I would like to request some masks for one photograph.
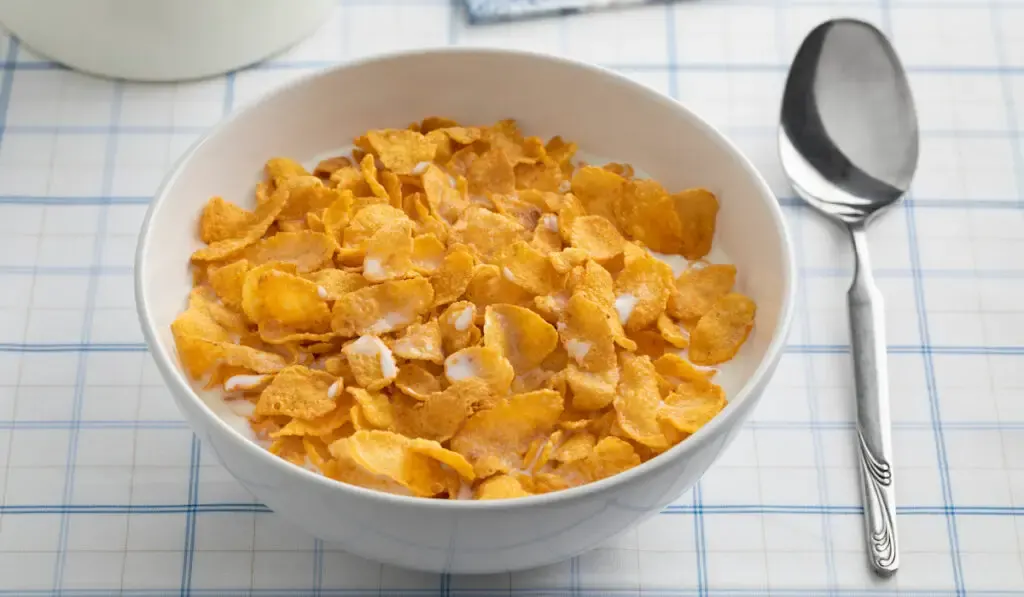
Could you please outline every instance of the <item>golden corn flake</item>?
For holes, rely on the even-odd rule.
[[[438,319],[441,333],[444,352],[449,354],[470,346],[476,344],[482,336],[481,330],[475,323],[477,308],[475,304],[467,301],[459,301],[448,306]]]
[[[431,307],[433,300],[433,289],[428,281],[422,278],[415,278],[407,280],[390,281],[349,292],[334,302],[331,325],[334,331],[346,337],[367,334],[384,334],[398,330],[408,325]]]
[[[639,465],[641,460],[631,444],[618,438],[609,436],[600,440],[589,454],[583,458],[563,464],[554,470],[554,475],[562,480],[568,488],[597,481],[614,475]]]
[[[564,175],[568,175],[572,172],[573,166],[571,161],[578,149],[576,143],[572,142],[567,142],[559,136],[554,136],[545,146],[545,151],[548,157],[558,164],[562,170]]]
[[[581,294],[574,294],[569,300],[565,321],[559,323],[559,331],[563,345],[571,361],[584,371],[605,371],[616,366],[616,356],[609,316],[595,303]]]
[[[636,346],[635,353],[639,355],[646,356],[655,359],[665,354],[668,349],[672,348],[658,331],[651,329],[629,332],[628,337]]]
[[[699,383],[711,379],[714,373],[713,371],[700,371],[684,358],[677,354],[667,353],[662,355],[653,361],[655,369],[659,376],[671,383],[673,389],[682,383]]]
[[[246,250],[246,256],[251,266],[256,266],[272,262],[289,263],[294,264],[300,273],[310,272],[321,268],[324,264],[329,262],[334,251],[334,242],[325,234],[308,231],[300,232],[280,232],[252,246]]]
[[[543,253],[550,254],[560,252],[563,248],[561,235],[559,231],[558,216],[553,214],[544,214],[539,220],[533,231],[533,235],[530,244],[535,248]]]
[[[314,419],[332,411],[336,405],[337,395],[332,396],[329,390],[336,379],[326,372],[309,369],[303,366],[295,365],[286,368],[277,373],[271,383],[261,394],[253,413],[258,416],[281,415],[304,419]]]
[[[329,330],[330,312],[319,286],[315,283],[295,275],[276,270],[270,270],[259,277],[255,290],[255,299],[259,305],[257,310],[258,322],[268,319],[298,331],[323,332]]]
[[[601,265],[594,261],[589,261],[582,267],[574,268],[568,280],[568,286],[572,292],[586,297],[599,306],[605,314],[611,330],[612,337],[617,345],[631,351],[636,349],[635,343],[626,336],[619,315],[620,309],[629,306],[632,300],[629,296],[625,296],[617,302],[614,290],[614,282],[610,273]]]
[[[341,155],[321,160],[315,167],[312,174],[322,179],[329,179],[333,173],[343,168],[352,166],[352,161],[347,157]]]
[[[434,290],[434,306],[441,306],[458,300],[466,291],[473,276],[475,261],[473,256],[467,250],[455,250],[444,257],[438,272],[429,278]]]
[[[451,440],[451,449],[465,456],[473,465],[478,476],[484,478],[500,472],[506,472],[521,465],[523,456],[533,440],[549,435],[563,409],[561,394],[551,390],[540,390],[535,392],[512,396],[500,402],[491,409],[478,412],[468,419],[463,427]]]
[[[561,290],[565,282],[565,276],[556,271],[551,262],[539,251],[524,241],[518,241],[513,244],[500,264],[503,277],[533,295],[547,295]]]
[[[340,193],[337,199],[326,208],[319,216],[324,233],[333,241],[335,250],[339,249],[343,240],[343,233],[350,221],[353,214],[354,195],[347,190]]]
[[[363,265],[363,277],[372,282],[379,282],[407,276],[412,268],[413,241],[412,234],[413,224],[408,220],[398,220],[385,224],[374,233],[366,243],[365,254]]]
[[[702,267],[689,267],[676,280],[666,309],[673,317],[692,325],[711,309],[717,300],[732,290],[735,283],[736,267],[730,264],[709,264]]]
[[[655,368],[649,357],[641,356],[623,355],[622,374],[618,389],[618,395],[613,401],[618,424],[626,435],[636,441],[652,449],[660,451],[669,447],[658,422],[658,409],[661,403],[661,395],[658,387]]]
[[[268,231],[289,197],[286,190],[277,190],[263,203],[258,205],[251,222],[240,236],[218,240],[211,242],[208,246],[198,250],[192,254],[191,259],[192,263],[200,263],[223,260],[237,255],[247,247],[259,240]]]
[[[489,198],[494,205],[496,212],[519,223],[526,230],[534,230],[537,226],[542,213],[542,209],[533,203],[512,196],[500,195],[493,195]]]
[[[380,159],[384,167],[397,174],[411,174],[420,162],[431,162],[434,158],[436,150],[436,145],[427,139],[423,134],[413,131],[398,129],[387,129],[368,132],[366,136],[373,150]]]
[[[285,368],[288,364],[282,356],[248,346],[236,344],[229,342],[221,342],[218,347],[220,359],[223,365],[239,367],[258,373],[273,373]]]
[[[432,213],[446,222],[455,222],[467,207],[469,203],[457,187],[456,180],[440,168],[431,164],[426,167],[421,180],[426,200]]]
[[[370,283],[359,273],[330,268],[305,274],[304,277],[314,283],[323,290],[320,294],[325,295],[324,299],[330,301],[336,301],[348,293],[365,287]]]
[[[469,247],[483,261],[491,263],[495,260],[514,243],[524,237],[525,229],[517,222],[480,206],[476,205],[466,210],[451,229],[451,242],[463,244]]]
[[[200,239],[206,244],[242,237],[254,222],[255,214],[219,197],[212,197],[204,208],[200,218],[199,231]]]
[[[574,409],[585,411],[600,410],[611,404],[616,394],[617,385],[619,381],[619,368],[610,368],[603,371],[593,372],[585,371],[571,362],[566,370],[566,381],[573,394],[572,405]]]
[[[402,365],[394,382],[395,386],[408,396],[420,400],[426,400],[431,394],[442,391],[441,384],[437,375],[416,362],[410,362]]]
[[[387,194],[391,205],[397,208],[402,208],[403,202],[402,183],[398,176],[392,172],[385,171],[380,174],[381,183]]]
[[[371,191],[372,195],[386,204],[390,203],[390,196],[387,190],[380,181],[374,156],[368,154],[361,159],[360,164],[360,168],[364,181]]]
[[[565,274],[571,271],[578,266],[586,262],[590,256],[585,250],[573,247],[569,247],[560,251],[550,253],[549,258],[551,265],[555,271],[560,274]]]
[[[193,233],[206,245],[191,255],[193,290],[171,329],[181,366],[198,386],[252,404],[251,429],[275,456],[344,483],[401,495],[445,499],[508,499],[568,489],[620,473],[684,441],[724,409],[726,393],[712,381],[717,365],[733,357],[750,334],[756,309],[751,299],[735,293],[736,267],[705,260],[714,239],[719,199],[702,187],[672,193],[655,180],[638,178],[630,163],[585,164],[576,160],[576,143],[524,135],[512,119],[479,128],[434,115],[403,129],[377,128],[355,138],[352,152],[324,159],[311,170],[283,155],[266,160],[263,180],[255,185],[253,212],[214,196],[202,210]],[[677,279],[665,261],[690,263]]]
[[[372,204],[361,208],[355,212],[342,234],[342,248],[360,255],[364,250],[365,243],[380,229],[386,225],[399,221],[409,220],[405,212],[390,205],[384,204]]]
[[[520,286],[512,282],[502,273],[502,269],[498,266],[489,264],[478,264],[473,271],[473,276],[465,292],[465,297],[476,305],[478,309],[482,311],[489,305],[502,303],[513,304],[524,304],[528,302],[531,295]]]
[[[264,165],[264,173],[266,178],[278,186],[288,179],[298,177],[308,176],[309,172],[299,163],[287,157],[275,157],[268,160]]]
[[[367,418],[364,413],[362,406],[358,403],[353,405],[350,411],[350,417],[353,427],[356,431],[378,429]],[[362,390],[359,388],[353,388],[357,390]]]
[[[445,472],[439,460],[412,449],[411,444],[413,440],[392,432],[376,430],[356,431],[352,436],[339,441],[344,442],[353,461],[369,473],[389,478],[407,489],[415,495],[426,497],[434,496],[445,489]],[[332,454],[335,449],[332,443]]]
[[[448,442],[463,425],[467,419],[479,405],[493,400],[489,389],[484,381],[477,379],[468,379],[454,383],[443,391],[433,392],[421,401],[401,395],[392,397],[395,431],[408,437],[429,439],[440,442]]]
[[[429,233],[415,237],[413,241],[411,256],[410,256],[412,268],[418,273],[425,275],[433,274],[441,268],[445,258],[446,246],[433,234]]]
[[[756,304],[746,296],[736,293],[730,293],[720,298],[707,313],[703,315],[697,323],[690,337],[689,357],[692,362],[699,365],[717,365],[734,357],[752,329],[756,310]]]
[[[425,323],[411,325],[404,330],[402,334],[393,344],[392,348],[395,356],[403,359],[428,361],[440,364],[444,362],[444,355],[442,349],[442,338],[440,326],[437,319],[432,319]]]
[[[415,438],[409,444],[411,450],[432,458],[448,466],[460,475],[464,479],[471,481],[475,479],[475,473],[472,465],[460,454],[444,448],[441,444],[435,441],[419,438]]]
[[[515,191],[515,176],[513,165],[508,156],[502,149],[492,149],[481,155],[469,166],[466,176],[471,194],[488,196],[493,193],[511,193]]]
[[[570,241],[573,246],[583,250],[593,259],[600,261],[611,259],[621,254],[626,241],[612,222],[602,216],[582,216],[574,220],[570,232]]]
[[[528,448],[523,458],[522,468],[517,473],[528,475],[533,475],[545,466],[550,459],[552,454],[556,447],[561,444],[563,432],[557,428],[550,436],[546,438],[542,437],[535,439]]]
[[[350,387],[345,389],[354,400],[358,409],[358,413],[354,418],[360,418],[359,427],[365,428],[387,429],[394,425],[394,418],[392,405],[387,395],[374,391],[370,391],[357,387]]]
[[[665,310],[671,291],[673,281],[671,268],[635,245],[628,245],[625,254],[624,267],[615,282],[616,304],[620,320],[625,328],[630,331],[643,329],[656,322],[659,315]]]
[[[361,170],[361,166],[356,166],[344,166],[332,172],[326,184],[331,187],[343,192],[348,191],[354,196],[365,196],[372,195],[372,191],[368,186]]]
[[[622,202],[627,182],[622,176],[598,167],[583,167],[576,171],[571,182],[572,192],[580,201],[586,212],[593,215],[601,216],[611,221],[616,219],[615,214],[616,206]]]
[[[217,364],[221,355],[219,344],[229,338],[229,334],[206,313],[196,309],[189,309],[178,316],[172,323],[171,328],[180,361],[192,379],[200,378]]]
[[[483,336],[485,346],[494,349],[511,363],[516,372],[522,374],[539,366],[558,344],[558,334],[554,327],[530,309],[508,304],[498,304],[487,307],[485,312]]]
[[[483,130],[483,137],[492,148],[501,149],[509,158],[513,164],[526,163],[533,163],[543,152],[543,145],[538,138],[525,139],[519,130],[516,122],[511,119],[504,119]]]
[[[719,386],[706,381],[704,382],[682,384],[664,399],[664,403],[659,410],[659,419],[663,420],[680,432],[689,435],[694,433],[708,422],[724,408],[726,404],[724,393]]]
[[[705,189],[698,188],[687,190],[672,196],[678,214],[683,227],[682,238],[682,246],[679,253],[688,259],[695,260],[706,256],[711,248],[715,231],[715,225],[719,207],[718,202],[714,195]]]
[[[679,214],[675,212],[673,200],[660,184],[651,180],[637,180],[628,182],[623,202],[617,203],[616,216],[620,227],[627,236],[658,252],[676,254],[681,250],[683,241],[683,229]]]
[[[592,453],[598,439],[592,434],[584,430],[572,434],[554,451],[552,458],[557,461],[563,463],[569,463],[578,461],[588,457]]]
[[[365,335],[343,347],[342,352],[346,357],[357,384],[372,391],[380,389],[388,385],[397,377],[398,369],[392,350],[379,338],[371,335]]]
[[[659,332],[666,342],[677,348],[686,348],[689,343],[689,331],[674,321],[666,314],[663,313],[659,315],[656,325]]]
[[[368,469],[361,461],[357,461],[354,457],[354,449],[349,436],[331,443],[329,447],[330,454],[333,458],[324,471],[325,475],[345,483],[375,490],[402,495],[416,495],[412,491],[393,479]]]
[[[520,189],[532,189],[549,192],[555,192],[560,189],[564,180],[564,175],[559,163],[545,156],[533,164],[519,164],[515,166],[516,186]]]
[[[288,190],[288,200],[279,216],[280,221],[293,221],[298,222],[303,221],[308,213],[318,213],[329,206],[340,197],[341,191],[325,186],[319,178],[307,175],[289,179],[286,186]]]
[[[557,222],[561,236],[566,242],[570,242],[572,227],[577,218],[585,216],[587,213],[580,199],[570,193],[562,196],[556,201],[557,205],[553,206],[557,211]]]
[[[241,334],[246,331],[246,320],[241,314],[227,307],[219,301],[215,292],[210,287],[200,286],[192,290],[189,295],[188,308],[204,312],[219,326],[228,332],[235,334]]]
[[[503,474],[499,474],[482,481],[476,489],[474,493],[475,499],[482,500],[504,499],[531,496],[532,494],[525,490],[521,484],[515,477]]]
[[[351,403],[340,400],[333,410],[313,419],[292,418],[283,428],[269,434],[274,438],[289,436],[313,436],[318,437],[325,436],[342,428],[345,424],[350,422]]]
[[[430,116],[425,118],[417,125],[420,133],[427,134],[435,130],[459,126],[457,121],[445,117],[437,116]]]
[[[444,361],[445,375],[450,383],[475,378],[486,382],[492,393],[502,395],[508,392],[515,374],[512,366],[506,358],[493,348],[474,346],[457,351],[448,356]]]

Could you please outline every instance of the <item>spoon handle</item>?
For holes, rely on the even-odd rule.
[[[857,425],[862,487],[862,497],[870,562],[876,573],[885,576],[894,574],[899,564],[895,518],[895,508],[886,347],[883,298],[873,278],[868,253],[867,237],[863,224],[850,226],[855,256],[855,272],[852,284],[848,292],[848,304],[856,391]]]

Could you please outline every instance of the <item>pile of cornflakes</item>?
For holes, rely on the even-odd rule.
[[[191,256],[195,283],[187,308],[171,326],[181,361],[189,376],[221,391],[236,411],[248,417],[255,438],[277,456],[342,482],[393,493],[447,499],[497,499],[557,491],[615,475],[658,455],[697,431],[726,405],[724,391],[712,381],[717,365],[734,357],[752,329],[756,304],[733,290],[736,268],[708,262],[719,207],[715,195],[699,187],[671,194],[655,181],[636,177],[628,164],[593,166],[574,162],[575,143],[523,136],[513,120],[477,128],[434,116],[404,129],[372,130],[355,139],[352,154],[322,160],[311,172],[287,157],[268,160],[253,212],[214,196],[203,209],[197,229],[205,246]]]

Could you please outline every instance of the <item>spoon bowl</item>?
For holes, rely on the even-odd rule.
[[[806,37],[793,62],[783,96],[779,143],[782,165],[798,194],[821,212],[847,223],[862,222],[902,199],[909,187],[918,162],[918,125],[911,92],[898,57],[884,35],[870,24],[851,19],[837,19],[820,24]]]
[[[912,95],[901,63],[885,35],[868,23],[851,19],[838,19],[822,23],[807,35],[796,55],[787,80],[782,103],[779,136],[780,161],[796,193],[815,209],[845,225],[853,244],[856,267],[847,298],[856,393],[856,422],[868,555],[871,566],[879,575],[890,576],[899,568],[896,523],[883,298],[873,278],[869,259],[866,227],[871,219],[902,199],[909,188],[918,162],[918,126]]]

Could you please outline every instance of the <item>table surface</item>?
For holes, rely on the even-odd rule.
[[[45,61],[9,37],[0,43],[0,594],[196,594],[707,595],[1022,594],[1024,583],[1024,167],[1020,120],[1024,113],[1024,0],[709,0],[480,27],[468,27],[460,10],[445,0],[343,0],[319,32],[281,57],[225,77],[179,85],[124,84],[90,78]],[[243,491],[197,442],[181,419],[143,344],[133,307],[132,264],[136,235],[153,191],[175,158],[223,115],[287,80],[342,60],[393,49],[453,44],[531,48],[600,63],[680,100],[726,131],[766,174],[782,203],[796,245],[801,277],[798,314],[785,356],[755,416],[730,449],[693,490],[639,528],[576,559],[529,572],[481,577],[438,576],[400,570],[354,558],[289,527]],[[818,22],[839,14],[867,19],[891,34],[909,72],[922,128],[920,168],[910,198],[871,228],[870,243],[887,310],[902,569],[893,580],[879,582],[866,569],[855,457],[845,292],[851,273],[851,252],[840,230],[794,200],[776,161],[775,120],[788,62],[804,34]]]

